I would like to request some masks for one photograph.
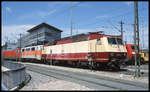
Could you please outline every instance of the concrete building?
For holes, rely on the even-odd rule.
[[[61,39],[61,32],[63,32],[59,29],[45,23],[42,23],[38,25],[28,30],[27,29],[28,34],[22,36],[21,39],[21,47],[25,47],[35,45],[39,45],[44,44],[48,42],[53,40],[57,40]],[[20,47],[20,39],[18,39],[18,47]]]

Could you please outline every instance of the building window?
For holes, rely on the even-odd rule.
[[[44,32],[42,32],[38,34],[38,37],[44,36]]]
[[[47,32],[45,32],[46,37],[47,36],[51,36],[51,33]]]

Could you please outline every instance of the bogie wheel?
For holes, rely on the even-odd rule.
[[[120,70],[120,66],[115,64],[112,68],[113,70],[118,71]]]

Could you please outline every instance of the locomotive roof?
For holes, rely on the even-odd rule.
[[[100,34],[103,34],[103,31],[98,31],[98,32],[88,32],[88,33],[81,33],[81,34],[77,34],[72,36],[65,37],[60,39],[60,40],[67,40],[68,39],[74,38],[74,39],[79,37],[83,37],[84,36],[86,37],[86,36],[89,36],[89,34],[99,34],[100,35]],[[101,33],[99,34],[99,33]]]
[[[103,31],[98,31],[100,32],[93,32],[83,33],[71,36],[62,38],[59,40],[57,40],[51,41],[46,44],[45,45],[45,46],[54,45],[62,44],[69,43],[77,42],[90,40],[95,39],[102,37],[120,37],[120,35],[107,35],[103,34]]]

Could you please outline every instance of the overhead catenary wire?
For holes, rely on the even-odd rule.
[[[114,25],[113,24],[110,20],[107,20],[109,24],[110,24],[116,29],[120,32],[120,29],[119,29]]]
[[[70,10],[70,6],[69,8],[67,8],[62,11],[56,14],[58,15],[54,16],[54,18],[55,18],[64,14]],[[81,4],[82,3],[84,2],[80,2],[74,5],[72,5],[72,8],[74,8]],[[59,15],[59,13],[60,13],[60,14]]]
[[[117,8],[114,8],[111,11],[116,10],[116,9],[118,10],[122,8],[122,6],[120,7],[119,8],[117,7]],[[89,25],[89,24],[86,24],[86,25],[85,24],[84,25],[79,25],[79,26],[86,26],[86,25]],[[79,22],[81,23],[80,21],[86,22],[82,20],[77,21],[79,23]],[[77,6],[81,3],[78,3],[78,5],[75,5],[74,7]],[[90,17],[86,20],[87,23],[87,20],[91,19]],[[95,25],[97,22],[94,22]],[[94,18],[96,18],[95,16]],[[111,13],[109,12],[109,13]],[[108,12],[108,11],[107,11]],[[120,16],[120,15],[119,15]],[[116,16],[117,17],[117,16]],[[75,23],[76,23],[76,22]],[[91,24],[91,23],[90,24]],[[92,23],[93,24],[93,23]]]
[[[54,19],[61,16],[70,10],[70,6],[69,8],[67,8],[62,11],[58,13],[57,14],[57,15],[52,18]],[[78,7],[81,3],[84,3],[80,1],[79,3],[72,5],[72,8]],[[54,22],[56,22],[55,20]],[[59,15],[59,13],[60,13],[60,14]]]
[[[94,25],[97,23],[102,22],[103,21],[97,21],[93,23],[83,24],[85,25],[81,25],[79,26],[84,26],[91,25],[89,26]],[[132,11],[128,12],[127,12],[120,15],[109,17],[111,18],[118,17],[131,12]],[[98,19],[100,20],[104,20],[105,22],[106,19]],[[108,20],[109,19],[107,19],[107,20]]]
[[[78,6],[78,5],[82,2],[78,3],[79,4],[71,7],[74,7]],[[112,9],[115,10],[117,9],[118,11],[118,8],[116,8]],[[83,21],[81,20],[79,21],[77,22],[79,23],[81,21]],[[119,9],[121,9],[122,5],[120,8],[119,6]],[[95,17],[94,16],[94,18],[95,18]],[[86,19],[86,21],[87,21],[87,20]],[[75,21],[75,23],[76,23],[76,22]]]
[[[123,15],[129,16],[129,12],[130,13],[134,11],[127,11],[127,12],[120,14],[119,14],[115,16],[111,16],[110,15],[109,20],[111,17],[111,19],[117,17],[117,18],[120,17],[125,16]],[[94,25],[100,22],[103,22],[101,21],[97,21],[93,23],[83,24],[79,24],[79,26],[83,26],[81,27],[89,25],[90,26]],[[105,19],[104,18],[102,19],[98,19],[100,20],[104,20],[104,21],[109,19]],[[133,16],[129,17],[130,18]],[[86,20],[85,22],[87,22]],[[143,12],[143,11],[142,10],[142,12]]]
[[[127,12],[126,12],[122,14],[120,14],[116,16],[112,16],[109,18],[120,17],[125,15],[128,16],[131,14],[128,14],[132,12],[133,11],[129,11]],[[79,23],[78,28],[82,26],[82,27],[85,26],[90,25],[91,26],[96,24],[100,22],[101,21],[97,21],[93,23],[90,23],[82,25],[80,25]],[[102,20],[106,20],[104,19],[99,19]],[[82,23],[79,21],[78,21],[78,22]],[[129,18],[131,18],[130,16]],[[83,22],[85,22],[84,20]],[[79,4],[79,3],[78,2],[78,4]],[[78,6],[78,5],[77,4],[77,6]],[[120,7],[120,9],[121,9],[121,8]],[[81,19],[81,21],[82,21],[82,20]],[[87,23],[87,20],[86,21]],[[118,30],[118,29],[117,28],[117,30]]]
[[[86,23],[88,20],[95,19],[96,18],[96,16],[94,17],[89,16],[91,17],[86,18]],[[111,11],[118,10],[122,8],[122,5],[121,7],[117,8],[119,7],[116,8],[116,7],[111,10]],[[83,20],[79,20],[74,23],[78,23],[81,22],[79,23],[85,22]],[[109,11],[106,11],[104,12],[103,13],[107,12],[106,13]],[[101,13],[100,11],[99,13]],[[109,12],[110,14],[110,11]]]

